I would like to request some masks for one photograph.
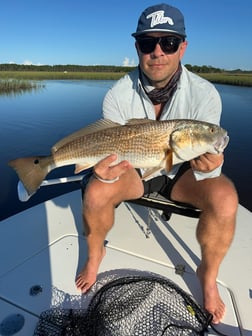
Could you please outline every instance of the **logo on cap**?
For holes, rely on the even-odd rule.
[[[150,19],[151,17],[151,28],[159,24],[163,24],[168,23],[170,25],[174,25],[174,23],[171,17],[165,17],[164,15],[164,11],[162,10],[154,12],[150,14],[145,18]]]

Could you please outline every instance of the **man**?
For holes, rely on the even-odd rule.
[[[133,35],[136,40],[135,44],[139,59],[139,67],[131,73],[118,81],[105,97],[103,105],[103,113],[104,117],[123,124],[131,118],[146,118],[160,120],[182,118],[197,119],[218,124],[220,120],[221,108],[220,98],[213,85],[188,71],[180,62],[185,52],[187,45],[183,14],[179,10],[166,4],[161,4],[147,8],[139,18],[137,30]],[[212,314],[214,323],[219,323],[224,315],[225,307],[219,295],[216,283],[219,267],[231,243],[235,228],[235,221],[238,203],[237,195],[233,185],[221,172],[221,167],[223,163],[223,154],[211,154],[207,153],[192,161],[180,171],[176,166],[171,173],[170,177],[177,176],[167,189],[167,197],[180,202],[189,203],[202,210],[196,232],[197,238],[201,248],[202,259],[197,271],[202,288],[205,308]],[[88,259],[83,269],[76,279],[76,285],[84,294],[95,282],[100,263],[105,254],[104,242],[106,235],[113,225],[115,206],[124,200],[140,198],[155,179],[143,183],[138,173],[127,160],[111,167],[112,162],[116,159],[116,155],[112,154],[94,167],[94,174],[87,186],[84,199],[83,214],[85,225],[88,248]]]

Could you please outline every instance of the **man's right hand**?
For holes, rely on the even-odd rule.
[[[125,173],[130,169],[132,168],[132,166],[128,161],[124,160],[117,164],[113,164],[113,162],[117,160],[117,156],[116,154],[112,154],[98,162],[94,167],[94,171],[97,176],[104,180],[113,180],[119,177]]]

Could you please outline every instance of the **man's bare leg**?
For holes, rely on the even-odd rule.
[[[204,218],[204,213],[203,213],[197,228],[197,236],[201,249],[201,262],[197,270],[197,274],[201,283],[202,290],[205,309],[213,314],[213,323],[219,323],[223,318],[225,311],[225,306],[219,294],[216,281],[220,265],[232,241],[234,230],[234,219],[232,222],[226,218],[214,217],[208,218]],[[222,226],[222,229],[217,228],[217,225]],[[212,216],[210,212],[208,216]]]
[[[122,175],[118,181],[112,184],[106,184],[101,182],[96,179],[92,179],[87,188],[85,194],[83,208],[83,217],[85,225],[86,236],[88,248],[88,257],[86,263],[76,280],[76,285],[84,294],[93,285],[96,280],[99,266],[105,253],[104,241],[114,222],[114,212],[115,206],[124,200],[138,198],[142,196],[143,192],[143,184],[138,174],[134,169],[130,168],[127,172]]]
[[[235,225],[238,200],[235,189],[232,183],[223,175],[219,177],[196,182],[190,169],[181,177],[174,187],[172,194],[172,199],[189,203],[203,210],[197,228],[197,238],[201,247],[201,262],[198,268],[197,273],[201,284],[205,309],[213,315],[213,323],[219,323],[223,317],[225,312],[225,306],[219,294],[216,281],[220,265],[232,241],[235,229]]]
[[[114,209],[111,210],[111,206],[107,205],[106,209],[94,209],[92,212],[92,208],[84,207],[83,218],[85,233],[88,249],[88,257],[86,263],[81,271],[77,277],[76,282],[76,286],[84,293],[93,285],[96,280],[97,275],[99,266],[105,254],[105,250],[104,243],[106,236],[113,224],[113,220],[114,216],[113,213]]]

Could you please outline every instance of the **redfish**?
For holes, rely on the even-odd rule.
[[[124,126],[106,119],[102,119],[64,138],[55,144],[51,150],[51,155],[47,156],[38,156],[16,159],[9,162],[10,166],[15,169],[21,181],[25,187],[29,195],[33,194],[37,190],[44,179],[49,172],[56,168],[68,165],[75,164],[75,174],[93,166],[99,161],[111,154],[117,154],[117,160],[115,164],[123,160],[127,160],[131,163],[133,167],[146,169],[152,171],[165,169],[168,173],[175,164],[191,160],[205,153],[219,153],[223,151],[227,145],[229,138],[226,130],[217,125],[201,121],[186,119],[182,119],[159,121],[144,119],[133,119],[128,121]]]

